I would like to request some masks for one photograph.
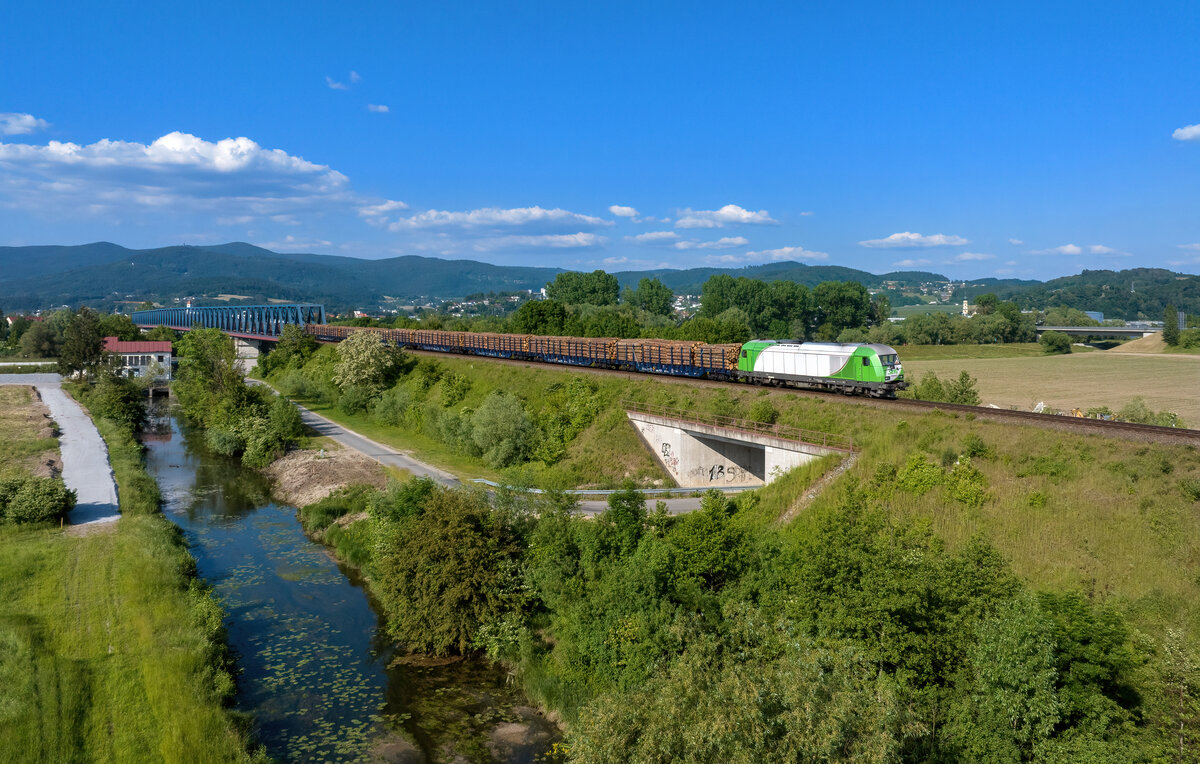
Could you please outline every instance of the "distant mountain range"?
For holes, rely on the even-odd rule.
[[[477,293],[540,289],[562,269],[539,267],[500,266],[476,261],[407,256],[378,260],[326,255],[279,253],[242,242],[205,246],[176,246],[135,251],[106,241],[76,246],[0,247],[0,309],[9,312],[86,304],[102,310],[127,309],[134,303],[146,300],[169,304],[176,298],[195,297],[198,304],[276,300],[324,303],[331,311],[368,310],[432,299],[449,299]],[[1048,282],[986,279],[969,282],[954,299],[970,298],[989,291],[1031,307],[1062,304],[1131,319],[1139,313],[1158,318],[1167,300],[1190,312],[1200,313],[1200,278],[1158,269],[1136,269],[1129,271],[1092,271]],[[675,292],[698,294],[703,283],[715,273],[766,280],[791,280],[811,287],[825,281],[857,281],[872,289],[892,284],[905,289],[949,280],[939,273],[911,271],[876,274],[839,266],[811,266],[792,261],[745,267],[617,272],[621,285],[634,287],[642,277],[658,278]]]

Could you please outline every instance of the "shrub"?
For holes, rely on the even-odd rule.
[[[402,385],[397,385],[383,393],[375,404],[374,417],[379,423],[395,427],[405,424],[408,419],[413,400],[411,392]]]
[[[770,400],[765,398],[760,398],[753,403],[749,410],[749,419],[756,422],[770,424],[774,424],[778,418],[778,412],[772,404]]]
[[[987,500],[987,481],[983,473],[973,466],[969,457],[963,457],[953,468],[946,479],[949,492],[951,497],[969,507],[978,508]]]
[[[445,376],[442,382],[443,387],[442,392],[442,400],[443,406],[448,407],[452,406],[462,401],[465,397],[471,386],[469,378],[462,374],[455,372],[451,372]]]
[[[929,462],[925,454],[913,454],[902,470],[898,473],[897,480],[898,485],[905,490],[917,496],[923,495],[934,487],[943,482],[943,473],[941,469]]]
[[[295,442],[304,436],[304,425],[298,410],[292,403],[281,397],[276,397],[272,402],[269,414],[270,425],[273,432],[282,440],[286,442]]]
[[[1190,328],[1181,332],[1179,337],[1178,346],[1184,348],[1200,348],[1200,328]]]
[[[490,465],[497,468],[505,467],[526,459],[532,450],[536,431],[528,417],[520,400],[513,395],[497,391],[492,393],[472,416],[470,437]]]
[[[127,431],[134,432],[143,424],[146,414],[145,391],[132,380],[119,374],[109,371],[101,375],[96,385],[86,395],[86,403],[93,414],[110,420]]]
[[[1053,331],[1048,331],[1043,333],[1039,341],[1044,351],[1048,354],[1068,354],[1072,352],[1070,337],[1065,333]]]
[[[994,451],[975,433],[970,433],[965,439],[963,445],[963,454],[968,457],[973,458],[989,458],[994,455]]]
[[[67,488],[61,479],[51,478],[30,477],[24,480],[10,496],[3,511],[4,518],[9,522],[26,523],[47,522],[63,516],[74,507],[76,500],[75,492]]]
[[[963,369],[957,380],[945,383],[945,402],[966,405],[979,405],[981,400],[976,388],[976,380]]]
[[[1200,501],[1200,479],[1186,478],[1179,481],[1179,486],[1181,491],[1185,497],[1194,502]]]
[[[946,392],[942,383],[935,374],[930,373],[925,376],[913,388],[913,397],[919,400],[937,402],[943,402],[947,401]]]
[[[221,427],[211,427],[205,431],[205,443],[212,452],[226,456],[233,456],[244,450],[245,442],[242,436],[237,432]]]
[[[372,391],[366,387],[350,385],[343,388],[337,402],[338,409],[347,414],[355,414],[365,411],[373,402]]]
[[[396,520],[400,520],[418,516],[438,486],[432,478],[420,476],[402,482],[390,480],[384,490],[374,494],[367,506],[367,511],[374,517]]]

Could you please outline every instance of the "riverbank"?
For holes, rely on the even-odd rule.
[[[0,727],[0,761],[253,761],[241,723],[225,709],[234,687],[219,608],[194,575],[195,563],[174,527],[157,512],[157,488],[142,467],[139,444],[100,419],[96,423],[106,436],[120,490],[121,519],[104,525],[108,532],[72,535],[50,527],[0,527]]]

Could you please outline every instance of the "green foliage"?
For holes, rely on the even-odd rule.
[[[446,407],[454,406],[462,401],[470,389],[471,385],[469,378],[456,372],[451,372],[442,379],[442,404]]]
[[[376,491],[368,485],[352,485],[337,490],[317,502],[302,507],[299,512],[304,528],[309,531],[323,531],[338,519],[346,515],[357,514],[368,510],[376,500]]]
[[[917,496],[922,495],[938,485],[942,484],[945,476],[941,469],[930,462],[925,454],[918,453],[910,456],[904,468],[897,472],[897,484],[903,489]]]
[[[487,397],[471,418],[471,439],[489,465],[499,468],[508,466],[527,459],[533,448],[536,435],[536,429],[527,414],[521,401],[513,395],[497,391]]]
[[[537,422],[542,434],[532,455],[549,465],[559,460],[565,452],[567,444],[592,423],[604,405],[595,383],[582,377],[574,377],[567,384],[554,383],[545,390],[543,410]]]
[[[1200,501],[1200,479],[1186,478],[1179,481],[1179,487],[1184,496],[1191,501],[1196,502]]]
[[[981,507],[988,497],[988,487],[986,478],[983,473],[972,465],[970,457],[964,455],[953,467],[945,480],[948,492],[952,498],[969,507],[976,508]]]
[[[975,433],[969,433],[963,441],[963,455],[972,458],[980,458],[989,459],[994,456],[994,450],[979,436]]]
[[[522,334],[532,334],[550,336],[563,334],[563,329],[567,322],[567,312],[564,304],[558,300],[550,299],[548,300],[531,300],[522,304],[510,319],[509,328],[513,333]]]
[[[1200,328],[1188,328],[1181,332],[1179,338],[1178,347],[1188,349],[1200,348]]]
[[[567,304],[616,305],[621,288],[616,277],[601,270],[596,270],[589,274],[571,271],[560,272],[546,287],[546,294],[549,299]]]
[[[288,367],[298,368],[311,357],[318,347],[316,338],[306,333],[300,325],[286,324],[283,329],[279,339],[271,351],[259,359],[259,366],[265,376]]]
[[[779,414],[769,399],[765,398],[760,398],[750,405],[748,414],[748,418],[752,421],[768,424],[774,424],[778,419]]]
[[[19,334],[19,347],[22,355],[33,358],[48,358],[58,356],[62,343],[62,338],[47,321],[38,321],[28,324],[28,329]]]
[[[31,476],[0,481],[0,520],[12,523],[40,523],[55,520],[65,516],[75,505],[76,497],[75,491],[68,489],[60,478],[45,478]]]
[[[1163,320],[1164,324],[1162,335],[1163,340],[1166,345],[1170,347],[1176,347],[1180,342],[1180,328],[1179,330],[1177,311],[1175,305],[1168,303],[1165,307]]]
[[[1068,354],[1072,352],[1071,345],[1072,345],[1070,336],[1062,332],[1050,331],[1042,332],[1039,342],[1047,354]]]
[[[1115,418],[1121,421],[1170,427],[1184,427],[1183,421],[1173,412],[1168,411],[1154,412],[1142,397],[1137,396],[1132,399],[1116,413]]]
[[[174,342],[179,339],[179,334],[174,330],[162,325],[144,331],[144,339],[151,341],[167,341]]]
[[[332,380],[344,393],[351,389],[361,390],[368,399],[373,398],[393,383],[402,361],[400,352],[383,344],[379,336],[371,332],[357,332],[337,345],[338,362]]]
[[[366,508],[372,516],[393,521],[400,521],[416,517],[422,512],[426,504],[437,488],[437,483],[430,477],[418,476],[405,481],[389,480],[386,488],[372,496]]]
[[[718,274],[709,278],[702,288],[700,318],[727,324],[719,329],[721,339],[710,338],[717,327],[708,328],[698,324],[684,339],[703,339],[710,342],[744,341],[751,336],[783,338],[792,337],[807,337],[812,316],[812,297],[805,285],[784,281],[763,282],[755,279]],[[736,331],[736,321],[726,311],[737,308],[745,318],[745,332]],[[694,318],[685,328],[698,321]],[[710,333],[708,337],[702,337],[706,330]]]
[[[640,278],[637,289],[633,292],[631,302],[639,308],[658,315],[670,315],[673,311],[674,293],[657,278]]]
[[[94,370],[102,363],[104,353],[103,340],[106,335],[102,330],[100,318],[91,309],[84,307],[73,315],[65,330],[58,365],[59,374],[69,376],[77,372]]]
[[[927,374],[912,390],[911,396],[919,400],[968,405],[979,405],[981,400],[976,387],[977,382],[966,370],[962,370],[957,380],[948,381],[944,383],[933,373]]]
[[[337,400],[337,408],[344,413],[351,414],[356,414],[364,411],[377,401],[370,388],[357,385],[347,385],[342,388]]]
[[[388,605],[390,634],[411,649],[438,654],[467,651],[475,645],[482,626],[501,622],[522,604],[519,565],[519,547],[514,532],[493,513],[481,493],[439,488],[427,499],[423,512],[403,523],[396,533],[397,543],[389,546],[376,563],[377,590]]]
[[[134,341],[142,338],[141,330],[134,324],[130,316],[123,313],[107,313],[99,316],[100,332],[102,337],[114,336],[123,341]],[[85,309],[81,308],[80,313]]]

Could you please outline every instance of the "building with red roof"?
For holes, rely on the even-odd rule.
[[[127,375],[134,377],[152,377],[157,380],[170,381],[173,361],[172,352],[172,343],[168,341],[122,341],[115,337],[105,337],[104,342],[104,350],[120,357]]]

